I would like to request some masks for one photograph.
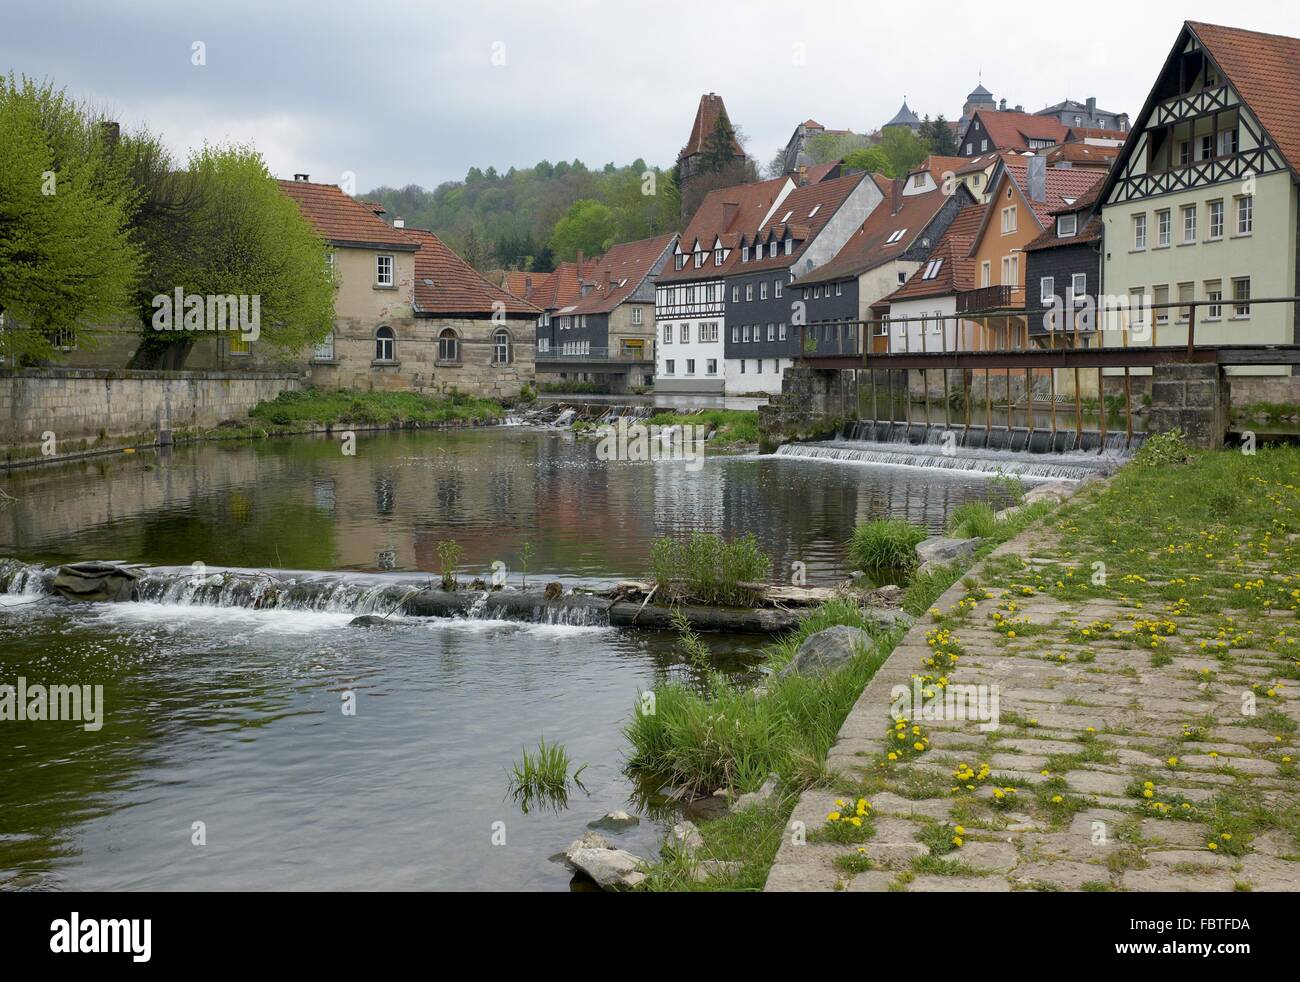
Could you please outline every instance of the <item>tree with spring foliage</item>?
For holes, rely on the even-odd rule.
[[[0,81],[0,312],[5,326],[0,335],[0,351],[9,365],[37,363],[53,355],[57,347],[75,345],[81,340],[87,323],[118,318],[130,312],[133,290],[142,269],[142,252],[130,236],[130,222],[137,194],[113,159],[110,141],[96,120],[62,91],[11,74]]]

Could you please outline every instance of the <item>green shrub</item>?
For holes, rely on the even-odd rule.
[[[958,538],[966,539],[991,537],[996,532],[997,520],[993,507],[984,502],[967,502],[956,508],[950,516],[948,526],[950,534]]]
[[[651,576],[659,588],[661,598],[669,600],[693,600],[705,603],[740,605],[752,604],[756,598],[756,592],[739,584],[760,582],[769,575],[771,560],[760,552],[756,538],[751,534],[728,541],[714,534],[695,533],[685,540],[662,538],[656,541],[651,550]]]
[[[1191,448],[1186,444],[1182,430],[1175,429],[1164,433],[1149,436],[1134,456],[1132,462],[1133,466],[1141,468],[1157,468],[1173,465],[1181,465],[1192,461]]]
[[[546,804],[558,810],[566,805],[571,783],[584,790],[579,776],[587,765],[580,766],[570,775],[571,762],[566,749],[559,743],[548,744],[543,736],[535,753],[522,749],[522,760],[514,764],[511,772],[509,792],[526,814],[535,803]]]
[[[893,569],[906,570],[913,568],[917,563],[915,547],[927,537],[927,532],[901,519],[886,519],[869,522],[856,528],[849,543],[849,556],[854,566],[867,572]]]
[[[686,425],[713,427],[711,442],[715,445],[753,444],[758,442],[757,411],[725,410],[714,409],[692,414],[658,413],[651,418],[650,424],[661,426]]]
[[[333,390],[307,389],[281,393],[276,399],[257,404],[249,413],[251,418],[283,426],[291,426],[312,423],[325,425],[350,424],[374,426],[500,419],[504,409],[497,403],[456,392],[434,397],[412,392],[362,392],[354,390]]]

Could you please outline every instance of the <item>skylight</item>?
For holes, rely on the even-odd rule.
[[[819,210],[822,205],[818,204],[810,211],[808,217],[811,218],[815,216]]]
[[[783,224],[787,223],[793,214],[793,210],[791,210],[786,212],[782,218],[780,223]]]
[[[907,230],[906,227],[902,229],[896,230],[888,237],[886,244],[894,244],[901,241]]]
[[[922,277],[925,280],[932,280],[936,278],[943,264],[943,259],[932,260],[927,266]]]

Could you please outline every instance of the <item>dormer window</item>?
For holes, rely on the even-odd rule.
[[[746,263],[749,262],[750,256],[750,249],[748,245],[742,247],[742,262]]]
[[[925,280],[932,280],[936,278],[942,267],[943,263],[943,259],[937,259],[929,262],[924,270],[922,278]]]
[[[907,230],[904,228],[892,232],[888,238],[886,244],[895,244],[901,241]]]
[[[696,269],[701,268],[704,264],[704,251],[698,251],[694,253],[694,265]]]
[[[714,257],[716,266],[722,266],[724,259],[724,251],[721,247],[715,250]]]
[[[1077,234],[1078,216],[1074,214],[1059,216],[1057,220],[1057,232],[1058,238],[1068,238],[1073,237]]]
[[[680,253],[675,256],[675,270],[681,270],[684,268],[686,256]]]
[[[784,253],[788,256],[792,254],[793,245],[793,241],[791,237],[787,236],[784,240]]]
[[[769,257],[775,257],[777,254],[777,242],[773,239],[769,244]]]

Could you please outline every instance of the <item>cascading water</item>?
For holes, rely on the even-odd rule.
[[[1026,480],[1078,480],[1115,471],[1145,438],[1136,433],[1130,445],[1126,433],[1107,433],[1104,440],[1098,432],[1056,431],[1018,427],[953,426],[869,420],[847,423],[836,440],[802,444],[787,444],[778,449],[777,456],[796,459],[833,461],[869,465],[905,467],[974,473],[1014,475]]]

